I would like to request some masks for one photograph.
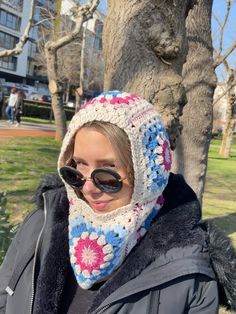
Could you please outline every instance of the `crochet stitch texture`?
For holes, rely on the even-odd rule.
[[[68,162],[73,146],[73,140],[78,130],[86,123],[92,121],[100,121],[109,122],[116,125],[125,131],[130,141],[134,172],[134,186],[132,198],[130,204],[103,214],[96,214],[85,201],[78,198],[74,190],[69,185],[65,184],[70,204],[69,228],[70,254],[71,263],[77,280],[82,288],[89,289],[94,283],[107,277],[119,266],[127,255],[146,232],[161,206],[163,202],[162,193],[167,184],[171,165],[170,145],[167,134],[160,116],[151,104],[135,95],[124,92],[114,91],[103,93],[82,106],[79,112],[73,117],[63,142],[58,162],[58,169]]]

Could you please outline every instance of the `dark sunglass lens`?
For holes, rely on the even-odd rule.
[[[119,176],[118,174],[114,175],[111,173],[105,171],[107,170],[99,170],[101,171],[97,171],[94,176],[94,182],[98,188],[105,192],[110,192],[110,193],[114,192],[118,192],[121,188],[122,187],[122,183],[119,180]]]
[[[85,182],[82,174],[76,170],[70,167],[66,166],[62,168],[61,167],[60,172],[63,178],[67,183],[73,187],[81,189],[84,184],[84,182]]]

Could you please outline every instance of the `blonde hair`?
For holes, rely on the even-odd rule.
[[[100,132],[102,134],[108,139],[117,155],[122,168],[126,169],[127,175],[128,181],[129,179],[130,184],[134,185],[134,174],[132,156],[130,141],[126,133],[120,128],[116,125],[113,124],[109,122],[98,121],[94,121],[88,122],[83,125],[80,129],[87,128],[93,128]]]

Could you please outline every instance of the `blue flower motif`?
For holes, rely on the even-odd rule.
[[[105,235],[106,242],[110,244],[117,245],[120,243],[121,239],[119,239],[117,233],[115,233],[115,232],[111,230],[112,231],[107,232]]]
[[[154,207],[149,215],[144,222],[142,226],[147,230],[149,229],[151,224],[153,220],[156,216],[158,212],[158,210]]]
[[[143,144],[146,148],[146,146],[149,142],[149,137],[144,137],[142,143],[143,141]]]
[[[87,230],[86,224],[84,223],[81,224],[72,228],[71,232],[71,236],[74,237],[80,237],[83,232]]]
[[[101,93],[100,95],[103,95],[105,97],[107,95],[113,95],[111,96],[116,97],[118,95],[122,94],[122,92],[117,90],[113,90],[115,91],[109,91]]]
[[[70,222],[71,226],[72,227],[77,226],[84,222],[84,220],[80,215],[79,217],[75,219]]]
[[[150,157],[149,155],[150,159],[155,160],[157,158],[158,154],[156,153],[150,152]]]
[[[127,233],[128,233],[126,229],[124,229],[122,225],[118,224],[119,225],[115,225],[114,230],[117,234],[118,233],[120,238],[122,238],[126,237]]]
[[[158,141],[154,140],[150,142],[149,142],[146,146],[147,149],[152,150],[157,146],[157,142]]]
[[[148,167],[152,169],[155,165],[154,159],[153,161],[151,158],[147,164],[147,168]]]
[[[162,175],[158,175],[156,179],[155,178],[155,182],[159,188],[160,187],[161,187],[166,184],[166,180]]]
[[[157,178],[157,172],[153,171],[152,172],[150,175],[147,176],[150,178],[154,181],[155,178]]]

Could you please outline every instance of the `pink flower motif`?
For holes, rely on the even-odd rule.
[[[115,104],[127,104],[129,103],[127,99],[125,98],[124,98],[117,96],[118,97],[113,97],[110,101],[110,103],[114,105]]]
[[[163,163],[166,171],[169,171],[171,169],[171,165],[172,161],[170,149],[168,141],[165,140],[161,145],[162,149],[162,151],[161,155],[163,158]]]
[[[81,272],[87,269],[90,273],[94,270],[100,270],[100,266],[105,263],[104,259],[105,255],[103,252],[103,246],[99,245],[96,240],[92,240],[88,237],[85,239],[80,238],[78,241],[77,245],[75,246],[75,250],[76,264],[79,264],[81,268]]]
[[[72,198],[69,200],[69,204],[70,206],[75,204],[73,199]]]
[[[156,203],[162,206],[164,203],[164,199],[163,195],[160,195],[158,198]]]
[[[103,103],[107,101],[108,100],[104,97],[102,97],[99,101],[101,102],[99,103]]]
[[[128,100],[136,101],[134,100],[139,99],[139,97],[133,94],[130,95],[126,97]]]

